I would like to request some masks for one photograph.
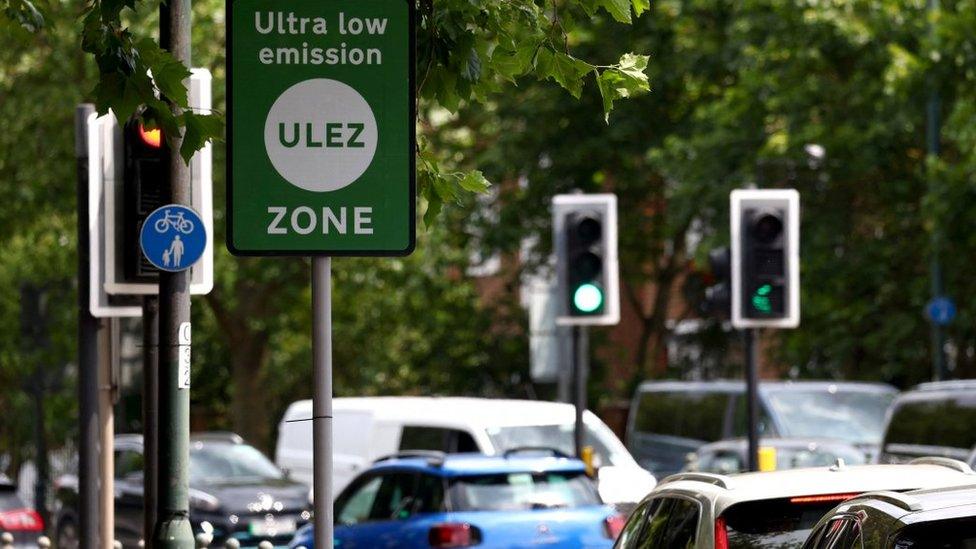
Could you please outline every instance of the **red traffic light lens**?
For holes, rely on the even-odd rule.
[[[160,148],[162,144],[162,134],[159,128],[147,130],[140,121],[138,128],[139,135],[143,142],[147,145],[154,148]]]

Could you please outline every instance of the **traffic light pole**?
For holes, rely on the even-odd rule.
[[[189,375],[181,370],[190,368],[190,270],[177,272],[161,271],[159,281],[159,383],[158,454],[159,478],[167,481],[158,483],[156,503],[157,520],[150,548],[194,549],[195,544],[189,519],[188,484],[189,441],[189,387],[180,379]],[[169,0],[160,4],[160,45],[186,66],[190,67],[190,0]],[[191,204],[190,181],[190,169],[179,154],[183,139],[182,135],[165,135],[169,146],[170,192],[170,203],[187,205]]]
[[[574,438],[574,449],[577,457],[582,458],[585,444],[585,426],[583,422],[583,414],[587,406],[587,385],[589,365],[588,354],[588,334],[584,326],[573,325],[572,329],[573,365],[573,400],[575,407]]]
[[[159,403],[158,392],[158,369],[159,303],[158,296],[148,295],[143,298],[143,411],[143,445],[144,457],[143,470],[144,476],[143,513],[143,540],[151,540],[156,519],[156,503],[158,480],[158,410]]]
[[[745,360],[748,436],[748,469],[752,471],[759,471],[759,444],[758,421],[758,372],[755,333],[754,328],[746,328],[742,330]]]
[[[926,107],[926,135],[928,155],[934,159],[940,155],[941,151],[940,141],[941,125],[941,99],[938,87],[938,83],[930,69],[927,83],[929,91]],[[930,271],[932,299],[942,297],[944,293],[943,274],[940,260],[941,236],[941,226],[938,220],[934,220],[934,225],[931,237],[931,256]],[[937,322],[933,320],[931,326],[933,365],[933,376],[936,381],[947,379],[948,375],[945,352],[945,339],[943,327]],[[931,14],[939,9],[939,0],[927,0],[927,11]],[[935,184],[933,174],[929,173],[929,191],[933,193]],[[930,36],[934,39],[936,35],[935,29],[930,26]]]
[[[313,499],[315,548],[320,549],[333,549],[334,539],[333,524],[333,496],[332,483],[333,461],[332,449],[333,427],[331,281],[331,257],[313,257],[312,261],[313,357]]]
[[[79,452],[78,488],[79,492],[79,549],[96,549],[98,545],[99,506],[98,493],[98,421],[97,414],[98,392],[98,362],[97,335],[99,322],[91,313],[89,306],[90,283],[89,252],[88,141],[87,119],[95,110],[92,104],[81,104],[75,110],[75,138],[77,166],[77,232],[78,278],[78,376],[80,439],[78,444]]]

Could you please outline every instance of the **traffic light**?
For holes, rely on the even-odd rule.
[[[713,284],[705,289],[705,297],[702,307],[702,313],[726,319],[731,316],[731,253],[729,247],[720,247],[709,251],[708,259],[713,280]]]
[[[799,193],[794,190],[736,190],[731,193],[732,275],[732,323],[737,328],[760,327],[796,327],[799,323]]]
[[[553,198],[554,234],[561,305],[557,323],[564,325],[606,325],[619,323],[619,308],[616,223],[616,198],[613,194],[580,195],[559,195]]]
[[[126,123],[123,132],[123,226],[122,230],[123,248],[123,264],[125,279],[134,282],[153,282],[158,280],[158,271],[144,256],[139,245],[139,236],[143,222],[149,214],[164,203],[164,199],[169,196],[169,180],[168,147],[160,129],[147,129],[139,119],[133,118]]]

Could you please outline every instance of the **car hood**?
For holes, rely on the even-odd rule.
[[[304,509],[308,507],[308,488],[302,484],[288,479],[260,479],[249,481],[215,481],[194,483],[192,487],[195,491],[203,492],[217,498],[224,510],[237,512],[242,514],[274,511],[289,509]]]

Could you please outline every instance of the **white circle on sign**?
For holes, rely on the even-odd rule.
[[[377,145],[377,128],[373,111],[362,95],[349,85],[335,80],[321,78],[300,82],[285,90],[273,104],[266,119],[264,134],[266,149],[273,166],[284,179],[297,187],[314,192],[326,192],[341,189],[356,181],[371,164]]]

